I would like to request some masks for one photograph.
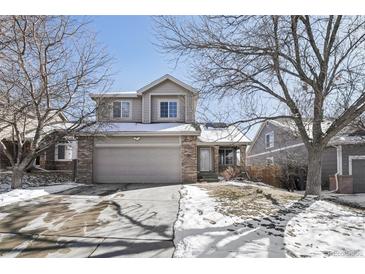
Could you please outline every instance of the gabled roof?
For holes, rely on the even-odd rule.
[[[356,134],[351,127],[345,127],[344,129],[330,140],[328,145],[333,146],[337,145],[354,144],[365,143],[365,136],[361,136],[361,134]],[[255,136],[247,152],[250,153],[258,138],[261,134],[261,132],[265,127],[269,123],[273,125],[281,128],[295,135],[296,136],[301,137],[295,124],[292,119],[277,119],[273,120],[267,120],[262,123]],[[309,137],[313,136],[312,135],[312,123],[309,119],[308,121],[304,121],[304,126],[306,130]],[[326,131],[332,123],[330,120],[324,120],[321,125],[323,130]]]
[[[255,144],[256,143],[258,138],[261,134],[262,130],[264,129],[268,122],[268,120],[267,120],[263,122],[262,122],[259,129],[258,130],[256,134],[249,147],[248,146],[247,154],[249,154],[252,149],[252,148]]]
[[[187,90],[195,94],[198,92],[194,89],[194,88],[187,84],[168,74],[165,74],[165,75],[150,83],[146,85],[138,90],[137,91],[138,94],[141,94],[146,91],[152,88],[153,87],[158,85],[163,82],[167,80],[169,80],[175,83],[176,84],[181,86]]]
[[[168,74],[165,74],[165,75],[144,86],[136,91],[126,91],[116,92],[94,93],[90,93],[89,96],[93,99],[102,97],[105,98],[135,98],[141,95],[146,91],[154,87],[167,80],[169,80],[185,89],[194,94],[197,94],[197,92],[194,88],[187,84]]]

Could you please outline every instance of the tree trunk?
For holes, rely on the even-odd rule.
[[[19,167],[15,167],[13,168],[12,177],[12,181],[11,188],[14,189],[20,188],[22,185],[22,181],[24,173],[23,169],[22,169]]]
[[[309,152],[308,163],[308,168],[307,179],[305,195],[315,195],[319,196],[321,193],[321,168],[322,150],[317,150]]]

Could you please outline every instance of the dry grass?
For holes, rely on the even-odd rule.
[[[202,184],[201,187],[206,190],[210,196],[216,199],[219,203],[217,210],[226,215],[242,217],[259,217],[274,214],[285,207],[288,203],[296,201],[302,198],[302,196],[298,194],[287,192],[273,188],[247,185],[240,186],[219,184]]]

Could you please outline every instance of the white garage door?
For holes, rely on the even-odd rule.
[[[93,164],[94,168],[94,182],[99,183],[174,183],[181,182],[181,173],[180,148],[176,146],[170,147],[140,147],[95,147]]]

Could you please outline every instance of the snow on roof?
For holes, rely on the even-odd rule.
[[[333,146],[340,145],[365,143],[365,136],[363,135],[354,134],[354,130],[350,127],[345,127],[342,131],[331,139],[328,145]],[[270,120],[269,122],[275,125],[277,125],[287,129],[299,135],[299,133],[295,124],[292,120],[284,119],[278,119],[276,120]],[[304,123],[308,136],[312,138],[312,122],[309,121]],[[329,127],[333,122],[328,120],[321,123],[323,132],[326,132]]]
[[[115,97],[119,98],[136,97],[138,96],[137,91],[122,91],[118,92],[114,92],[96,93],[91,93],[89,94],[91,98],[97,98],[101,97],[108,98],[112,97],[115,98]]]
[[[299,132],[295,123],[292,119],[278,119],[274,120],[268,120],[268,122],[281,127],[294,133],[295,134],[299,135]],[[313,136],[312,127],[312,121],[308,120],[303,122],[304,126],[309,137],[311,137]],[[329,127],[332,123],[332,121],[326,120],[328,121],[324,121],[321,123],[322,129],[325,132]]]
[[[137,91],[140,95],[141,94],[146,91],[159,84],[167,80],[169,80],[175,83],[176,84],[181,86],[187,90],[193,93],[197,93],[197,91],[191,86],[183,82],[169,74],[166,74],[161,77],[148,84],[141,88]]]
[[[200,126],[201,130],[201,134],[198,138],[199,142],[208,143],[229,144],[238,143],[247,144],[251,142],[238,128],[237,126],[233,125],[226,127],[221,126],[220,128],[218,124],[205,124]]]
[[[344,134],[344,135],[335,136],[330,140],[329,145],[335,146],[338,145],[358,144],[365,143],[365,136],[352,136]]]
[[[134,134],[138,133],[138,134],[142,133],[169,134],[178,134],[182,133],[190,135],[197,135],[201,132],[195,128],[192,124],[176,123],[153,123],[149,124],[137,123],[108,123],[103,125],[98,124],[93,128],[86,129],[85,132],[90,132],[91,130],[95,130],[98,132],[105,134]]]
[[[59,131],[66,130],[74,125],[73,123],[67,122],[57,122],[59,123],[55,123],[49,124],[44,126],[40,131],[41,136],[44,136],[49,134],[55,131]],[[35,133],[37,126],[36,120],[32,120],[26,124],[25,129],[25,139],[30,139],[34,138]],[[12,128],[10,127],[6,127],[6,128],[0,131],[0,139],[8,139],[12,138]]]
[[[187,84],[168,74],[166,74],[161,77],[146,85],[136,91],[111,92],[101,93],[91,93],[89,94],[91,98],[98,98],[102,97],[107,98],[114,97],[112,98],[118,97],[116,98],[136,97],[144,92],[161,83],[167,80],[169,80],[180,86],[193,93],[196,94],[197,92],[194,88]]]

